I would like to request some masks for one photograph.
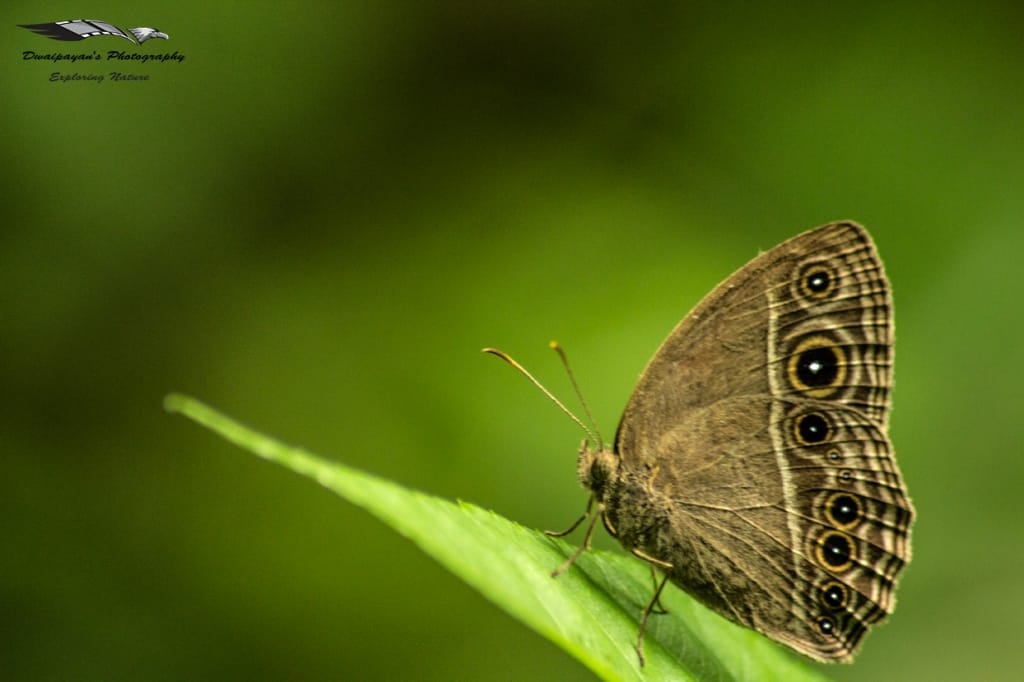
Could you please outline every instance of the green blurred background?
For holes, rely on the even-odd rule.
[[[547,341],[565,344],[601,427],[610,434],[639,371],[671,327],[714,285],[757,253],[805,229],[839,218],[857,218],[873,232],[893,284],[897,310],[897,383],[891,433],[919,515],[896,614],[869,638],[855,666],[826,669],[838,680],[1020,679],[1024,609],[1021,486],[1024,472],[1020,337],[1024,324],[1024,12],[1017,3],[793,3],[753,10],[749,3],[608,5],[581,3],[291,3],[206,2],[5,3],[0,152],[0,342],[3,364],[0,602],[0,677],[6,680],[590,679],[583,667],[486,601],[367,514],[308,482],[241,452],[160,407],[167,391],[184,390],[282,439],[436,495],[469,500],[535,528],[564,528],[586,502],[574,476],[578,429],[481,346],[508,349],[566,399],[571,392]],[[84,16],[125,26],[154,25],[171,36],[136,48],[112,36],[58,44],[16,26]],[[181,64],[23,62],[22,51],[82,53],[111,50],[184,53]],[[50,72],[106,73],[112,69],[151,75],[149,82],[51,83]]]

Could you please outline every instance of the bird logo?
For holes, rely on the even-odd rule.
[[[107,22],[83,19],[77,19],[46,23],[18,25],[37,34],[59,41],[78,41],[98,36],[107,35],[121,37],[135,44],[141,44],[147,40],[156,38],[168,40],[169,36],[155,28],[145,27],[130,28],[125,30]]]

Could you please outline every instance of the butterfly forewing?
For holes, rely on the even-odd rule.
[[[669,335],[642,375],[621,420],[614,447],[619,459],[616,483],[598,493],[606,516],[625,545],[673,565],[668,577],[719,612],[819,660],[849,660],[868,626],[892,611],[894,584],[909,555],[909,527],[913,513],[886,434],[892,379],[892,310],[889,286],[875,248],[867,232],[855,223],[839,222],[804,233],[755,258],[712,291]]]

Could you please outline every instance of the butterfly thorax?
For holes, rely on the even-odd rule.
[[[585,440],[580,447],[578,458],[578,474],[582,485],[593,492],[605,525],[610,534],[617,538],[625,548],[667,563],[668,548],[664,546],[663,531],[667,525],[670,504],[648,486],[640,477],[620,466],[621,459],[619,454],[613,450],[601,447],[594,448]]]

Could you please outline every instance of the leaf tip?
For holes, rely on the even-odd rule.
[[[163,407],[166,412],[173,413],[182,413],[185,409],[185,407],[190,400],[188,397],[182,394],[172,392],[167,394],[163,400]]]

